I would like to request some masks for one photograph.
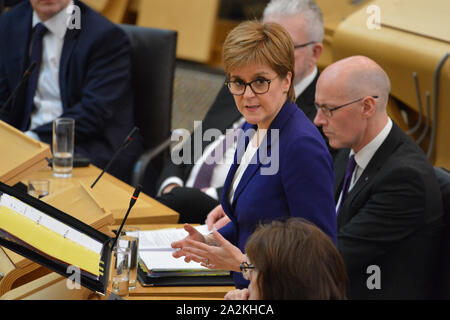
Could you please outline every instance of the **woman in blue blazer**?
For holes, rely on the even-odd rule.
[[[309,220],[322,230],[336,243],[336,221],[333,190],[334,175],[331,156],[319,132],[313,124],[295,104],[295,96],[292,81],[294,77],[294,49],[292,40],[288,34],[281,26],[271,23],[264,24],[254,21],[242,23],[229,34],[225,42],[223,55],[225,68],[229,80],[227,84],[234,97],[237,108],[246,120],[237,138],[237,150],[226,180],[221,199],[221,206],[214,210],[221,210],[232,220],[226,226],[204,237],[189,225],[184,226],[189,235],[186,239],[173,243],[172,247],[180,249],[174,253],[174,257],[185,256],[186,261],[195,260],[210,268],[237,271],[234,275],[236,287],[241,288],[246,287],[248,283],[239,272],[241,263],[247,261],[243,251],[248,238],[259,224],[280,218],[296,216]]]

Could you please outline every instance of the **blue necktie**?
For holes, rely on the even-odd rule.
[[[31,53],[29,61],[29,65],[33,62],[37,63],[36,67],[33,72],[30,76],[27,87],[25,104],[24,115],[28,115],[24,117],[20,130],[27,131],[29,124],[30,116],[33,109],[33,101],[37,87],[42,57],[42,41],[45,34],[48,30],[42,23],[39,23],[34,27],[33,38],[31,45]]]
[[[344,180],[342,190],[342,195],[338,210],[337,209],[337,214],[339,214],[340,210],[341,210],[346,197],[347,196],[351,180],[354,170],[356,166],[356,162],[354,158],[354,153],[349,159],[347,166]]]

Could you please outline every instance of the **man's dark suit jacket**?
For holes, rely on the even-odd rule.
[[[239,120],[242,116],[237,109],[233,97],[225,85],[219,92],[214,102],[203,120],[202,127],[203,132],[198,132],[202,137],[204,131],[205,131],[211,128],[218,128],[224,135],[226,130],[232,127],[233,123]],[[318,73],[313,81],[302,93],[297,99],[296,103],[309,119],[313,121],[316,114],[316,110],[314,105],[315,97],[315,89],[319,73]],[[190,164],[184,164],[176,165],[169,161],[164,168],[159,179],[158,186],[167,178],[175,176],[186,182],[193,167],[195,162],[197,159]],[[202,151],[204,151],[210,141],[202,141]],[[190,150],[194,150],[193,145],[193,139],[191,135],[192,146]],[[219,197],[220,196],[222,188],[218,190]]]
[[[348,194],[338,215],[338,248],[344,259],[350,281],[348,298],[353,299],[424,299],[431,295],[433,281],[443,226],[443,213],[439,187],[432,167],[420,148],[394,123],[391,132],[372,158],[360,177]],[[339,198],[350,150],[344,149],[339,152],[335,160],[335,200]],[[379,266],[381,273],[381,289],[368,290],[367,281],[372,285],[374,278],[368,279],[376,273],[366,270],[371,265]]]
[[[103,168],[119,146],[134,126],[133,99],[130,84],[130,45],[127,37],[119,28],[81,2],[75,0],[74,4],[80,7],[81,29],[67,29],[62,52],[59,73],[59,81],[63,113],[61,117],[75,118],[75,152],[88,157],[94,165]],[[0,16],[0,106],[4,103],[19,82],[25,70],[29,65],[28,51],[32,29],[32,8],[29,1],[26,1]],[[26,86],[24,86],[13,102],[4,112],[0,119],[23,131],[28,130],[32,110],[24,110]],[[108,171],[127,182],[131,173],[131,167],[142,150],[142,142],[139,138],[127,147]],[[33,130],[45,143],[52,143],[52,123],[47,123]]]

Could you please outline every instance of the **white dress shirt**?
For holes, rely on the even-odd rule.
[[[312,83],[316,76],[318,72],[318,70],[317,65],[312,72],[300,81],[298,83],[294,84],[295,93],[296,95],[296,99],[298,99],[298,98],[303,91]]]
[[[31,130],[50,122],[62,115],[63,111],[60,92],[59,81],[59,70],[62,51],[64,42],[64,38],[67,30],[67,22],[72,11],[67,7],[54,16],[42,23],[47,27],[48,31],[43,37],[41,66],[34,100],[35,109],[32,111],[30,129],[25,133],[35,139],[39,140],[38,135]],[[36,12],[33,12],[33,18],[32,23],[33,29],[37,24],[42,22]],[[74,5],[70,2],[69,6]]]
[[[233,161],[237,143],[235,142],[232,147],[227,149],[223,158],[214,168],[211,179],[211,187],[204,191],[214,199],[218,200],[218,195],[216,189],[222,187],[230,167]],[[205,161],[212,152],[225,138],[225,134],[221,134],[218,139],[207,145],[200,158],[195,162],[187,180],[186,181],[186,187],[193,187],[199,171]],[[169,177],[162,183],[158,193],[160,195],[163,189],[167,186],[173,183],[184,186],[182,179],[175,177]],[[233,123],[232,129],[240,128],[246,120],[242,116],[239,120]]]
[[[256,137],[258,136],[258,133],[255,133],[248,144],[245,152],[243,155],[232,181],[230,190],[228,196],[228,198],[230,205],[233,201],[235,192],[241,180],[244,173],[258,149],[256,141]],[[262,136],[261,139],[262,141]]]
[[[378,149],[382,144],[385,140],[389,134],[391,130],[393,125],[392,120],[388,117],[388,121],[384,128],[380,131],[378,135],[373,139],[356,154],[352,149],[349,154],[349,158],[354,154],[356,165],[353,174],[351,178],[349,187],[348,191],[349,193],[360,177],[370,161]],[[342,191],[341,191],[338,202],[336,206],[336,210],[338,209],[341,201],[342,195]]]

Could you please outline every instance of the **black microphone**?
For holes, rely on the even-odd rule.
[[[134,137],[139,131],[138,127],[134,127],[130,133],[123,142],[114,155],[97,178],[91,186],[91,190],[92,189],[103,175],[109,168],[111,165],[115,160],[122,150],[124,150],[132,141]]]
[[[20,88],[21,88],[28,79],[36,67],[38,62],[34,61],[33,61],[24,73],[21,80],[3,105],[0,109],[0,114],[2,114],[4,110],[5,110],[15,97]]]
[[[142,187],[140,186],[142,185],[137,185],[133,194],[130,201],[129,207],[124,218],[118,231],[115,239],[113,243],[111,248],[113,249],[122,231],[123,227],[132,208],[136,202],[138,198]]]

